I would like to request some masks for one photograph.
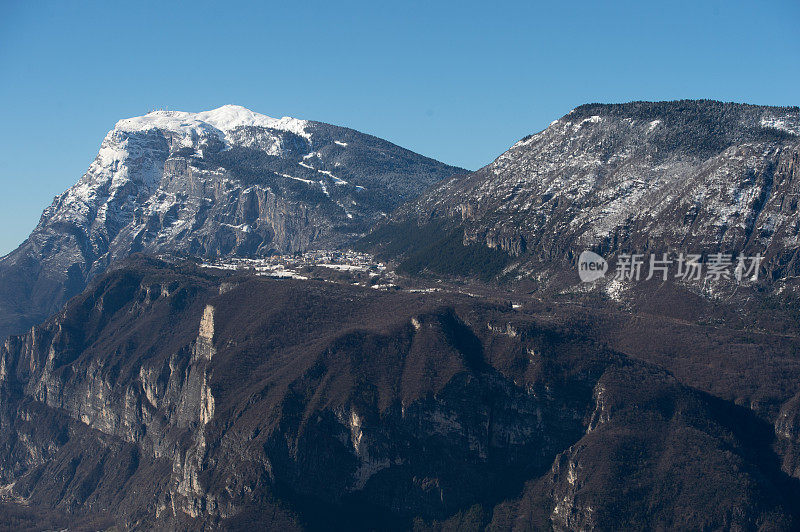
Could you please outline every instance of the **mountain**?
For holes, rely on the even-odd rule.
[[[3,309],[16,312],[16,326],[48,306],[58,311],[39,324],[0,343],[0,528],[381,530],[680,529],[795,530],[800,526],[800,298],[791,296],[797,269],[799,109],[686,101],[580,106],[542,132],[522,140],[489,166],[471,174],[446,178],[451,169],[350,130],[287,118],[275,120],[233,106],[197,115],[161,111],[117,124],[85,178],[56,201],[30,239],[0,263]],[[726,294],[714,281],[622,282],[607,278],[580,286],[574,262],[586,248],[618,262],[621,253],[763,253],[760,281],[735,283]],[[373,222],[378,224],[356,245],[391,259],[404,276],[369,263],[359,274],[346,267],[324,277],[311,265],[291,279],[267,279],[267,269],[235,270],[224,262],[200,266],[194,260],[262,255],[353,243]],[[55,303],[82,289],[59,310]]]
[[[238,106],[231,105],[200,113],[154,111],[144,116],[122,120],[105,137],[96,158],[80,181],[53,200],[29,238],[17,249],[0,260],[0,338],[21,331],[58,310],[68,298],[80,292],[89,280],[105,270],[112,262],[135,252],[215,258],[224,257],[257,257],[273,253],[335,247],[354,240],[388,212],[439,180],[464,171],[419,155],[372,136],[346,128],[291,118],[274,119]]]
[[[608,328],[608,316],[593,316],[582,309],[531,302],[513,307],[500,299],[471,297],[465,294],[388,291],[315,281],[275,280],[189,265],[180,266],[138,256],[114,266],[46,322],[4,342],[0,350],[0,478],[4,526],[53,527],[76,523],[139,529],[437,529],[755,529],[788,530],[797,527],[797,469],[798,402],[789,389],[780,391],[785,404],[773,425],[749,409],[689,386],[658,365],[639,359],[645,345],[631,329],[618,340],[596,336]],[[729,330],[676,322],[672,341],[683,340],[700,355],[706,346],[724,340]],[[756,332],[730,331],[745,352],[762,338]],[[776,357],[786,378],[797,383],[798,367]],[[760,377],[747,386],[768,388],[775,383]],[[714,385],[736,388],[737,383],[720,379]],[[651,327],[644,323],[637,334],[646,336]]]
[[[590,250],[612,260],[622,253],[718,253],[753,256],[762,254],[761,280],[778,283],[800,275],[800,110],[796,107],[768,107],[701,100],[582,105],[538,133],[522,139],[489,165],[473,173],[444,180],[421,197],[405,205],[363,241],[361,246],[400,260],[407,271],[503,279],[547,287],[557,285],[559,289],[579,283],[574,264],[583,250]]]

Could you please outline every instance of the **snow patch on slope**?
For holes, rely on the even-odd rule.
[[[775,129],[796,135],[800,135],[800,121],[796,121],[792,122],[788,116],[779,118],[775,117],[762,117],[760,124],[762,127]]]

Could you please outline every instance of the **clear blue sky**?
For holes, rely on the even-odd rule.
[[[11,250],[25,238],[53,197],[78,180],[94,157],[103,137],[119,118],[144,114],[156,106],[195,112],[233,102],[274,117],[291,116],[343,125],[376,135],[439,160],[473,169],[488,163],[521,137],[540,130],[580,103],[703,98],[777,105],[800,105],[800,3],[796,0],[681,2],[406,2],[234,2],[37,2],[0,0],[0,99],[3,108],[0,141],[0,255]]]

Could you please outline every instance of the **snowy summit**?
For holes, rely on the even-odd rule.
[[[311,136],[306,131],[307,121],[289,117],[277,119],[250,110],[241,106],[229,104],[212,110],[195,113],[177,111],[157,110],[142,116],[129,118],[118,121],[115,126],[115,130],[127,132],[144,131],[152,129],[158,129],[179,132],[186,134],[221,133],[223,138],[228,132],[240,127],[262,127],[291,132],[305,138]]]

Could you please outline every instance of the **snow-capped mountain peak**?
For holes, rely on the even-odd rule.
[[[337,247],[357,238],[386,213],[439,180],[464,171],[427,158],[370,135],[324,123],[290,118],[273,118],[234,104],[198,113],[162,110],[119,121],[103,140],[96,158],[76,184],[55,198],[26,242],[0,261],[0,286],[14,288],[0,294],[0,337],[26,329],[54,311],[113,262],[136,252],[206,258],[267,256],[272,253]],[[18,312],[20,301],[30,304]]]

